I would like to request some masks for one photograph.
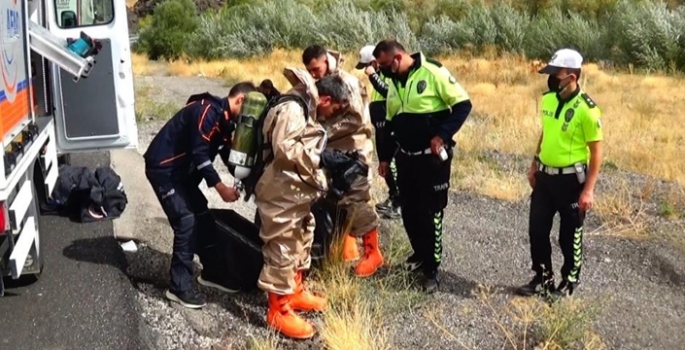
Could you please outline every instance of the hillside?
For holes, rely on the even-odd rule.
[[[395,37],[411,50],[420,50],[430,56],[457,54],[471,54],[476,56],[513,54],[534,59],[546,59],[556,48],[564,46],[578,49],[588,61],[608,66],[649,71],[682,72],[685,68],[685,40],[681,33],[685,32],[685,5],[655,0],[542,0],[534,1],[514,0],[505,2],[476,0],[408,0],[398,1],[376,0],[286,0],[276,1],[248,0],[230,3],[219,11],[197,11],[220,3],[216,2],[194,2],[190,0],[169,0],[155,8],[155,15],[146,18],[136,50],[150,58],[208,60],[256,57],[271,53],[275,49],[301,49],[312,43],[320,43],[341,51],[356,52],[360,46],[388,37]],[[151,2],[139,2],[138,12],[142,14],[149,10]]]

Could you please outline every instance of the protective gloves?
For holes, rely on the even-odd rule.
[[[350,190],[352,184],[358,176],[368,176],[368,166],[359,160],[359,156],[358,152],[343,152],[339,150],[326,150],[322,153],[321,160],[321,166],[330,173],[331,182],[329,188],[329,193],[336,198],[341,198],[344,194]]]
[[[335,149],[333,150],[324,150],[321,155],[320,167],[325,169],[335,174],[338,170],[343,169],[354,159],[347,154],[339,150]]]

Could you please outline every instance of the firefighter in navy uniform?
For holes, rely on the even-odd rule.
[[[528,296],[536,294],[564,296],[572,294],[578,283],[582,261],[583,222],[586,211],[591,208],[594,200],[594,190],[601,164],[603,134],[601,124],[601,111],[578,84],[583,58],[576,50],[562,49],[554,54],[549,63],[538,72],[549,75],[548,82],[549,91],[543,95],[541,105],[542,131],[534,158],[528,173],[528,179],[532,188],[529,229],[532,270],[536,273],[531,281],[517,290],[519,294]],[[559,243],[564,259],[561,269],[561,283],[555,286],[551,255],[550,233],[556,212],[560,213]]]
[[[471,111],[471,103],[467,93],[446,68],[436,61],[428,59],[420,52],[409,54],[396,40],[384,40],[377,44],[373,53],[384,76],[391,78],[387,99],[387,122],[384,131],[384,146],[380,147],[379,172],[382,177],[389,172],[389,162],[393,156],[391,143],[396,142],[398,146],[396,157],[402,219],[414,252],[407,262],[409,270],[421,269],[423,273],[423,288],[428,292],[434,292],[438,286],[438,269],[442,256],[442,239],[443,211],[447,204],[453,148],[456,144],[452,138],[462,126]]]
[[[377,71],[377,63],[373,55],[374,45],[363,46],[359,53],[360,57],[355,69],[363,69],[373,87],[369,109],[371,120],[375,129],[376,146],[377,154],[380,154],[379,148],[388,145],[394,148],[387,153],[392,153],[393,157],[389,164],[391,170],[385,175],[384,179],[388,188],[388,198],[384,201],[376,205],[376,209],[380,215],[385,218],[394,219],[400,217],[400,212],[399,191],[397,187],[397,174],[394,156],[398,146],[394,143],[385,143],[382,139],[386,122],[386,99],[388,91],[388,79],[381,73]]]
[[[198,186],[203,179],[209,188],[215,188],[225,202],[235,202],[239,197],[239,192],[234,188],[223,183],[212,163],[218,154],[226,164],[230,152],[232,132],[235,128],[234,119],[239,115],[241,107],[247,93],[258,90],[251,82],[242,82],[231,87],[228,97],[220,98],[207,93],[190,96],[186,106],[176,113],[155,136],[144,155],[146,167],[146,175],[165,213],[174,232],[173,250],[171,262],[170,287],[166,294],[167,298],[189,308],[198,308],[205,305],[205,297],[195,289],[192,282],[193,272],[193,255],[197,253],[204,268],[198,279],[198,283],[228,292],[237,291],[220,284],[221,273],[211,266],[221,266],[212,262],[213,254],[203,248],[207,245],[202,241],[212,241],[206,236],[214,233],[214,221],[208,210],[207,200]]]

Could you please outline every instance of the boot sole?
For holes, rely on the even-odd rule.
[[[360,274],[355,271],[355,275],[363,278],[372,276],[377,273],[378,269],[379,269],[384,266],[384,263],[381,263],[379,266],[374,269],[371,273],[365,274]]]
[[[392,214],[384,212],[380,212],[382,213],[379,213],[381,218],[385,219],[396,220],[394,219],[399,219],[401,218],[401,214],[397,213],[392,213]]]
[[[281,335],[284,337],[291,339],[300,340],[305,340],[313,338],[316,334],[316,330],[315,330],[310,334],[297,336],[285,334],[279,329],[270,325],[269,324],[268,328],[276,331]]]
[[[299,312],[323,312],[327,309],[326,308],[320,309],[313,309],[299,308],[293,307],[293,310]]]
[[[206,303],[200,304],[190,304],[183,301],[175,295],[169,291],[166,291],[165,295],[167,299],[178,303],[187,308],[194,309],[198,309],[203,307],[206,306]]]
[[[205,280],[200,276],[198,276],[197,282],[201,285],[202,285],[206,287],[217,289],[223,292],[227,293],[234,294],[239,292],[239,290],[235,290],[227,288],[215,283]]]

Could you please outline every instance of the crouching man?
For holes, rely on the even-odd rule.
[[[263,242],[264,265],[258,280],[258,287],[268,293],[267,325],[288,337],[302,339],[313,337],[316,330],[311,323],[298,315],[295,311],[323,311],[326,306],[325,298],[311,293],[305,286],[302,273],[310,268],[311,262],[310,254],[315,224],[311,209],[312,202],[319,198],[328,185],[322,168],[333,169],[339,162],[338,153],[325,151],[326,141],[325,131],[317,121],[317,117],[330,117],[346,104],[343,82],[338,76],[330,76],[315,83],[306,71],[287,67],[283,73],[294,87],[284,94],[292,97],[273,106],[266,114],[262,128],[265,146],[264,157],[265,168],[256,185],[255,199],[261,223],[260,236]]]
[[[174,233],[173,248],[170,271],[171,285],[166,294],[167,298],[189,308],[198,308],[205,305],[205,298],[192,286],[194,253],[198,253],[201,263],[206,266],[197,282],[233,293],[211,281],[220,280],[215,267],[209,274],[212,256],[202,249],[196,252],[197,241],[201,242],[214,232],[214,221],[208,210],[208,201],[198,187],[203,178],[209,188],[214,188],[225,202],[234,202],[241,196],[236,189],[223,183],[212,164],[216,156],[220,155],[225,162],[231,147],[231,138],[235,125],[234,121],[239,114],[246,94],[258,90],[251,82],[244,82],[233,85],[227,97],[220,98],[207,93],[190,96],[187,104],[170,119],[156,135],[144,155],[146,175],[166,215]]]
[[[361,161],[368,166],[370,163],[373,146],[372,140],[373,130],[368,109],[368,95],[365,87],[357,77],[341,69],[343,58],[341,54],[335,51],[330,51],[319,45],[311,45],[305,49],[302,55],[302,60],[308,71],[314,79],[320,79],[326,76],[337,75],[342,79],[349,104],[333,116],[328,118],[318,118],[328,135],[327,150],[337,149],[350,152],[355,150],[359,153]],[[378,232],[379,220],[378,216],[371,204],[370,185],[371,181],[370,177],[358,177],[352,185],[351,189],[337,204],[347,212],[350,223],[343,227],[350,227],[350,232],[344,234],[342,256],[345,261],[354,261],[359,259],[359,252],[356,238],[361,237],[363,241],[364,253],[363,257],[355,269],[355,275],[362,277],[372,276],[384,262],[379,245],[379,236]]]

